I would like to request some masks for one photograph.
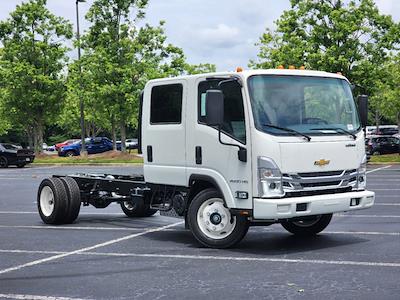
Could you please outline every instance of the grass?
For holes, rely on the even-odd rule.
[[[375,155],[371,156],[370,161],[370,162],[375,163],[400,163],[400,155],[398,154],[388,154],[386,155]]]
[[[34,164],[95,164],[118,163],[143,163],[143,159],[137,155],[137,151],[130,153],[122,153],[118,151],[110,151],[100,154],[95,154],[84,157],[79,156],[69,157],[60,157],[57,155],[49,155],[43,154],[36,156]]]

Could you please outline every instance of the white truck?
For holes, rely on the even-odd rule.
[[[330,223],[333,213],[369,208],[373,205],[375,193],[366,189],[366,160],[363,128],[366,124],[368,97],[363,95],[358,97],[358,106],[354,101],[349,81],[341,75],[317,71],[272,69],[205,74],[152,80],[147,83],[140,99],[139,124],[140,128],[139,147],[144,155],[144,175],[80,174],[65,176],[56,175],[42,181],[38,193],[38,209],[43,222],[51,224],[72,223],[78,215],[81,204],[103,208],[114,202],[120,203],[125,214],[131,217],[151,216],[158,210],[164,213],[171,212],[184,218],[186,226],[201,244],[215,248],[228,248],[240,242],[251,225],[268,225],[279,223],[291,233],[305,236],[318,234]]]

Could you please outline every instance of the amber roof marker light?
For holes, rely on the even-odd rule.
[[[243,68],[241,67],[236,67],[236,72],[243,72]]]

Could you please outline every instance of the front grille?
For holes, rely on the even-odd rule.
[[[334,176],[338,176],[342,174],[343,172],[343,170],[339,170],[341,171],[333,171],[317,172],[299,173],[298,174],[299,176],[304,178],[313,177],[317,177]]]
[[[318,190],[310,191],[300,191],[290,192],[286,192],[285,196],[286,198],[297,197],[310,196],[319,195],[330,194],[343,193],[352,191],[352,187],[350,185],[349,187],[333,189]]]
[[[326,194],[347,191],[357,186],[357,169],[350,169],[348,170],[341,170],[320,172],[296,173],[289,173],[283,174],[283,178],[282,182],[283,188],[287,197]]]
[[[315,187],[330,186],[334,186],[339,185],[341,181],[329,181],[327,182],[322,182],[306,183],[301,183],[299,184],[303,187]]]

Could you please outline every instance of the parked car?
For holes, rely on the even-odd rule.
[[[374,137],[367,138],[366,141],[366,149],[367,155],[373,155],[388,154],[399,153],[400,155],[400,138],[393,136],[372,136]]]
[[[85,139],[85,146],[88,153],[88,154],[92,154],[101,153],[112,150],[113,148],[112,141],[109,139],[105,137],[97,137],[95,138],[89,138]],[[69,157],[76,156],[80,155],[81,147],[81,141],[77,141],[77,142],[59,148],[58,153],[59,156],[65,156]]]
[[[15,165],[20,168],[24,167],[25,165],[33,162],[35,157],[34,152],[27,149],[23,149],[19,146],[7,143],[0,143],[0,168],[5,168],[11,165]]]
[[[136,139],[126,139],[126,149],[130,150],[139,148],[138,147],[138,139],[134,138]],[[121,141],[116,141],[117,150],[121,150]]]
[[[64,141],[65,142],[55,144],[55,150],[58,151],[59,151],[60,148],[64,146],[72,144],[79,141],[79,139],[71,139]]]

